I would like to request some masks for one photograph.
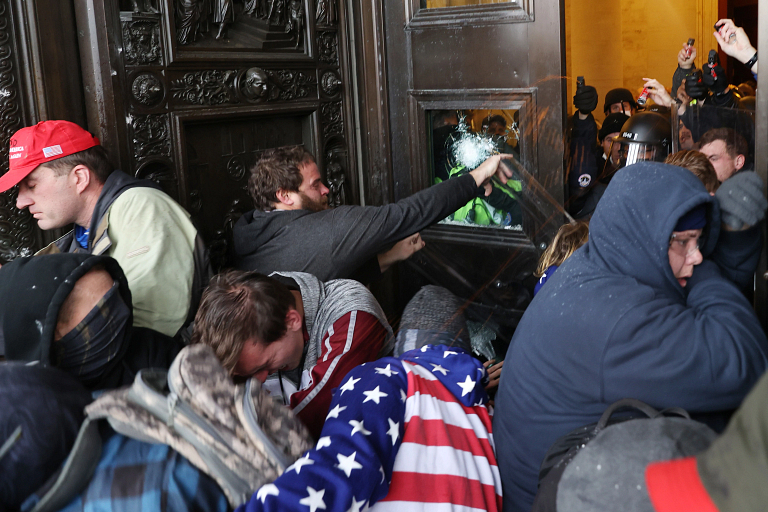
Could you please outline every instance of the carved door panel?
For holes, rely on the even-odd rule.
[[[246,190],[249,168],[266,148],[301,144],[315,154],[320,168],[332,173],[324,177],[335,184],[333,203],[357,200],[357,179],[349,170],[356,157],[348,138],[351,115],[345,47],[346,36],[344,3],[337,0],[87,0],[76,5],[89,129],[96,132],[124,171],[154,180],[191,213],[204,239],[213,249],[214,264],[224,265],[231,223],[243,212],[253,207]]]
[[[85,116],[80,75],[78,67],[73,3],[56,0],[0,0],[0,114],[0,174],[7,172],[9,143],[12,135],[20,129],[46,119],[67,119],[84,125]],[[42,233],[27,210],[19,211],[16,207],[16,187],[0,195],[0,264],[21,256],[30,255],[62,234],[60,229]]]
[[[470,309],[476,318],[490,319],[502,336],[509,336],[530,299],[538,257],[564,220],[562,212],[563,189],[562,178],[563,93],[562,24],[559,2],[508,1],[504,3],[476,0],[455,2],[440,0],[402,0],[385,4],[386,38],[393,175],[393,199],[397,199],[477,166],[489,153],[500,152],[515,154],[515,183],[499,200],[475,201],[444,221],[422,233],[427,246],[411,260],[410,268],[401,276],[402,300],[426,282],[442,285],[470,301]]]

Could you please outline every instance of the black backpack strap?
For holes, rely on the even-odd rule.
[[[30,512],[52,512],[62,509],[86,488],[100,460],[102,452],[102,440],[98,426],[98,419],[86,418],[81,427],[74,445],[64,464],[48,481],[43,487],[35,493],[41,498]]]
[[[658,416],[665,416],[674,415],[682,417],[690,420],[691,418],[689,414],[685,409],[678,407],[670,407],[664,409],[659,412]]]
[[[647,404],[639,400],[630,398],[625,398],[617,401],[612,404],[606,409],[597,423],[594,432],[596,433],[604,429],[607,425],[612,415],[619,410],[628,408],[638,410],[644,414],[649,418],[654,418],[660,415],[659,411]]]

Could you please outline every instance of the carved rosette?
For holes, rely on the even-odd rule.
[[[162,64],[162,53],[160,43],[160,24],[156,17],[133,17],[130,19],[125,19],[121,20],[122,29],[124,61],[126,65],[136,66],[145,65],[158,65]]]
[[[0,113],[0,137],[0,175],[8,171],[8,157],[9,139],[17,130],[23,127],[22,112],[18,94],[18,78],[14,63],[14,47],[9,29],[12,25],[8,2],[0,2]],[[12,189],[0,195],[0,257],[7,262],[19,256],[32,255],[35,244],[35,227],[33,219],[26,210],[20,211],[15,207],[16,197],[16,190]]]
[[[168,114],[152,114],[150,115],[140,115],[132,117],[134,156],[138,162],[149,157],[171,157],[171,144]]]
[[[335,71],[327,71],[322,75],[321,82],[321,87],[324,93],[329,96],[334,96],[339,92],[341,88],[342,82],[338,75]]]
[[[227,174],[230,179],[235,182],[239,182],[244,178],[246,174],[247,168],[246,164],[241,156],[237,155],[230,158],[227,164]]]
[[[140,73],[134,79],[131,85],[131,90],[134,100],[145,107],[155,107],[162,101],[164,94],[162,82],[154,73]]]

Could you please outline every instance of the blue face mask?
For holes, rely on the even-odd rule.
[[[119,292],[117,282],[112,287],[88,314],[84,320],[62,338],[51,345],[53,365],[72,375],[87,387],[97,385],[103,378],[106,372],[113,367],[114,359],[123,353],[123,349],[126,342],[126,328],[131,312]]]

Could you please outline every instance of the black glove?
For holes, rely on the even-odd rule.
[[[735,174],[724,182],[716,192],[715,196],[719,201],[722,221],[734,230],[740,230],[754,225],[764,218],[768,203],[763,195],[763,180],[753,171],[744,171]]]
[[[700,80],[702,77],[702,73],[700,70],[696,70],[692,75],[686,78],[685,86],[686,94],[693,99],[700,100],[706,98],[708,91],[707,86]]]
[[[728,89],[729,83],[725,74],[725,71],[719,63],[712,66],[705,64],[702,67],[702,81],[715,95],[720,95]],[[712,76],[712,69],[715,72],[716,78]]]
[[[591,113],[597,107],[598,101],[598,94],[595,88],[592,86],[583,85],[578,87],[573,99],[574,101],[574,106],[584,115]]]

